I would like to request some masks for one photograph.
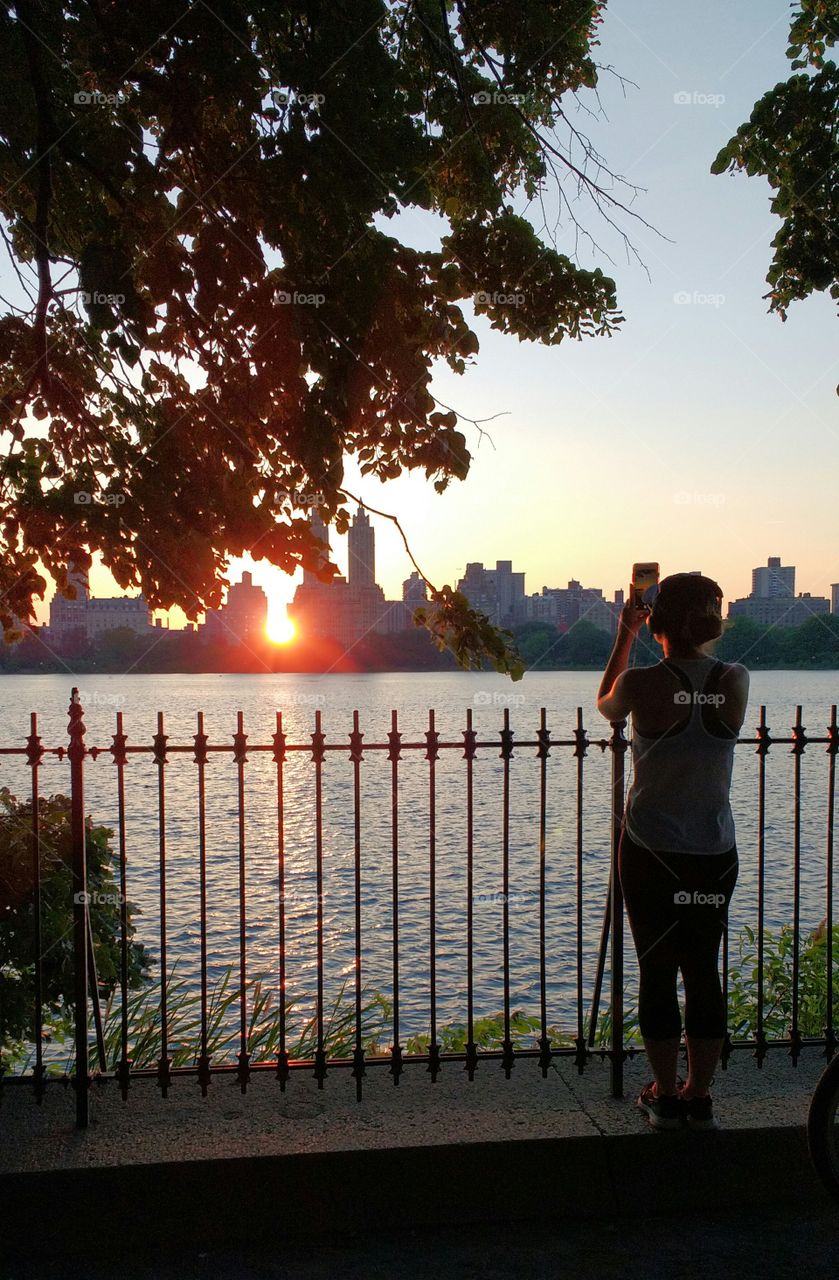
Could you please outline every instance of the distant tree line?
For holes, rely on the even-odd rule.
[[[277,645],[259,637],[237,642],[233,637],[208,640],[192,631],[163,629],[141,635],[126,627],[109,631],[91,641],[82,633],[67,638],[58,651],[32,633],[16,644],[0,644],[0,673],[20,672],[141,674],[146,673],[196,673],[325,672],[457,669],[457,662],[450,650],[439,651],[425,627],[388,635],[370,634],[348,648],[331,639]]]
[[[747,667],[756,669],[781,667],[839,669],[839,615],[815,615],[799,626],[764,625],[746,617],[735,618],[726,628],[716,647],[716,655],[724,660],[741,662]]]
[[[728,662],[740,662],[750,669],[791,668],[839,669],[839,616],[821,615],[812,617],[799,626],[769,626],[741,616],[728,622],[714,649],[715,657]],[[612,646],[612,636],[584,619],[565,632],[559,635],[549,624],[533,622],[516,629],[515,636],[527,669],[555,670],[565,668],[603,668]],[[650,665],[663,657],[661,647],[643,630],[636,642],[633,657],[633,665]]]
[[[277,646],[263,639],[239,643],[223,639],[208,641],[193,631],[162,631],[141,637],[129,629],[110,630],[92,642],[81,633],[56,653],[34,633],[16,645],[0,645],[0,672],[200,673],[205,672],[324,672],[455,670],[458,663],[448,650],[439,651],[424,627],[388,635],[370,634],[347,649],[335,640],[306,641]],[[821,615],[798,626],[769,626],[742,617],[728,622],[714,652],[721,660],[741,662],[751,669],[785,668],[802,669],[839,669],[839,616]],[[603,669],[612,646],[611,634],[583,619],[562,633],[549,623],[533,621],[514,628],[512,635],[526,670]],[[649,665],[661,659],[663,650],[643,631],[635,643],[633,665]]]

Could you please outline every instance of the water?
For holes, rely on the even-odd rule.
[[[517,738],[533,741],[542,706],[554,741],[571,738],[580,705],[590,740],[609,735],[594,706],[599,673],[529,673],[520,684],[486,673],[403,673],[360,675],[187,675],[78,677],[90,746],[109,747],[117,709],[122,711],[130,745],[150,745],[161,709],[170,745],[191,744],[200,708],[211,743],[231,743],[240,709],[250,745],[270,742],[280,708],[289,743],[310,743],[317,709],[328,741],[347,744],[355,709],[366,744],[385,743],[395,707],[403,742],[424,742],[431,707],[443,742],[461,742],[469,707],[480,739],[498,743],[505,707]],[[405,750],[399,769],[400,1030],[402,1038],[429,1028],[429,768],[423,750]],[[555,747],[548,762],[546,846],[547,985],[550,1022],[574,1034],[576,1027],[576,764],[571,746]],[[440,1023],[465,1018],[466,930],[466,767],[460,750],[442,750],[436,769],[437,1015]],[[509,864],[510,989],[512,1008],[539,1011],[539,769],[533,746],[516,750],[511,766]],[[300,1025],[311,1010],[317,975],[314,768],[309,752],[291,753],[285,769],[286,911],[288,986]],[[493,1013],[502,1007],[502,763],[493,747],[480,749],[474,767],[475,1014]],[[385,751],[368,751],[361,766],[363,974],[366,987],[392,995],[392,920],[391,767]],[[323,771],[323,822],[325,998],[329,1004],[352,977],[354,949],[353,774],[347,753],[328,754]],[[165,771],[168,961],[194,990],[199,980],[197,770],[190,752],[171,754]],[[277,771],[268,751],[251,754],[245,767],[248,970],[276,981],[278,962]],[[207,768],[208,947],[211,980],[239,961],[237,771],[231,755],[211,755]],[[159,864],[156,766],[145,754],[131,757],[125,774],[129,898],[138,910],[138,935],[159,955]],[[607,884],[609,857],[609,753],[592,744],[584,764],[583,986],[590,999]],[[778,736],[789,736],[799,702],[810,734],[823,737],[839,687],[835,672],[754,672],[744,735],[754,733],[760,703],[766,703],[768,726]],[[766,921],[774,929],[792,919],[792,758],[786,745],[769,750],[766,775]],[[66,744],[67,705],[74,677],[2,676],[0,745],[20,745],[29,730],[29,711],[37,711],[40,735],[47,746]],[[802,930],[812,930],[824,915],[827,756],[823,745],[807,748],[802,761]],[[732,796],[742,870],[731,913],[732,932],[756,923],[757,755],[749,745],[736,752]],[[86,807],[95,822],[116,828],[116,770],[106,753],[86,765]],[[0,784],[26,796],[29,770],[17,757],[0,757]],[[41,794],[69,791],[67,764],[49,756],[41,771]]]

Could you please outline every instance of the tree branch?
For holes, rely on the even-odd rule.
[[[52,194],[52,180],[50,155],[56,135],[51,106],[49,88],[43,73],[39,44],[40,40],[35,31],[35,20],[29,0],[17,0],[18,21],[26,53],[36,110],[37,124],[36,150],[37,186],[35,219],[30,228],[34,241],[34,254],[37,266],[39,284],[33,332],[36,357],[35,364],[26,394],[37,384],[46,389],[49,380],[48,365],[47,312],[52,296],[49,244],[49,219]]]
[[[389,520],[394,524],[402,538],[406,552],[416,571],[434,594],[437,590],[433,584],[423,572],[415,558],[412,552],[405,533],[398,518],[393,514],[376,509],[368,503],[345,489],[340,487],[337,492],[350,499],[366,510]]]

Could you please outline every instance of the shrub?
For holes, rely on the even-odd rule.
[[[32,800],[20,801],[5,787],[0,792],[0,1054],[5,1064],[18,1059],[35,1036],[35,922],[32,855]],[[72,853],[69,797],[59,794],[39,799],[41,910],[42,1011],[46,1036],[54,1026],[59,1035],[73,1012],[73,936]],[[113,831],[88,820],[86,828],[87,876],[91,930],[100,993],[107,998],[118,985],[120,964],[120,892],[114,873]],[[136,908],[127,903],[129,987],[138,988],[146,981],[151,958],[143,945],[134,940]]]

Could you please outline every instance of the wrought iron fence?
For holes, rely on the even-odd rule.
[[[554,1057],[570,1057],[581,1072],[594,1052],[609,1058],[612,1094],[623,1094],[623,1062],[636,1047],[625,1042],[623,905],[616,861],[625,794],[626,721],[615,722],[607,736],[588,738],[580,707],[570,736],[553,739],[544,708],[533,737],[515,738],[507,708],[497,736],[480,738],[469,710],[458,740],[443,740],[430,710],[426,732],[406,742],[394,709],[384,741],[365,742],[356,710],[347,741],[328,741],[318,710],[309,742],[289,742],[279,710],[271,741],[250,742],[240,712],[231,742],[211,743],[200,711],[192,742],[171,742],[161,712],[151,742],[130,743],[119,711],[110,746],[87,745],[83,706],[75,688],[71,695],[67,744],[43,745],[35,712],[23,745],[0,747],[0,755],[24,760],[31,778],[31,864],[34,949],[33,1067],[30,1072],[0,1077],[0,1084],[29,1084],[40,1102],[49,1079],[43,1053],[41,771],[47,755],[68,766],[72,862],[74,1066],[69,1079],[75,1090],[77,1125],[88,1124],[91,1076],[114,1076],[126,1098],[133,1078],[154,1077],[165,1095],[175,1076],[194,1076],[205,1094],[214,1075],[234,1073],[244,1093],[253,1071],[273,1071],[283,1090],[293,1071],[310,1070],[322,1088],[329,1069],[350,1070],[359,1100],[367,1068],[386,1067],[396,1085],[408,1065],[423,1064],[434,1082],[446,1062],[461,1062],[471,1081],[481,1060],[495,1060],[509,1077],[517,1059],[534,1059],[545,1077]],[[834,704],[825,736],[806,736],[800,705],[790,736],[771,738],[763,706],[755,735],[738,739],[757,754],[756,888],[756,1034],[751,1038],[725,1038],[724,1062],[735,1049],[752,1048],[759,1066],[770,1048],[787,1047],[794,1063],[803,1045],[823,1045],[829,1058],[835,1050],[833,904],[835,777],[839,732]],[[197,774],[197,819],[194,833],[199,897],[200,1022],[191,1062],[171,1065],[167,907],[183,888],[171,880],[167,863],[167,766],[178,753],[192,758]],[[148,760],[156,776],[160,1054],[154,1067],[132,1065],[129,986],[128,852],[130,837],[126,816],[126,791],[137,758]],[[237,887],[236,891],[238,1054],[235,1062],[214,1060],[210,1042],[207,765],[215,753],[233,762],[236,783]],[[276,973],[279,1027],[275,1054],[255,1060],[250,1041],[248,925],[247,762],[262,752],[275,769]],[[314,810],[316,985],[310,1054],[291,1054],[287,1018],[288,958],[286,769],[295,752],[309,756]],[[324,767],[331,754],[349,762],[352,776],[352,1050],[330,1053],[325,998],[326,949],[324,919]],[[421,753],[427,764],[427,961],[430,1034],[420,1051],[407,1052],[401,1039],[400,839],[407,816],[400,809],[400,765],[406,753]],[[389,935],[393,1043],[382,1053],[366,1048],[363,1016],[366,936],[362,884],[366,845],[361,800],[364,761],[378,753],[389,762]],[[465,827],[464,1045],[455,1052],[441,1044],[438,1017],[438,788],[437,765],[443,756],[461,760]],[[85,777],[98,759],[115,770],[117,859],[120,894],[119,1055],[107,1060],[87,882]],[[479,751],[495,753],[500,765],[501,941],[502,1035],[496,1047],[485,1048],[476,1040],[474,886],[480,850],[475,841],[474,772]],[[515,1010],[511,999],[510,862],[512,768],[514,753],[533,762],[538,782],[538,1024],[529,1044],[514,1034]],[[764,970],[766,931],[766,759],[771,747],[791,747],[792,1007],[787,1035],[767,1036]],[[558,1036],[552,1023],[547,968],[552,945],[547,926],[549,760],[553,751],[569,754],[573,764],[573,877],[574,949],[560,961],[573,969],[574,1024],[567,1036]],[[807,747],[825,747],[824,882],[826,1015],[822,1035],[802,1035],[800,1024],[801,968],[802,806],[801,763]],[[592,748],[610,753],[610,877],[592,990],[586,990],[583,929],[593,910],[584,889],[584,788],[587,755]],[[608,1039],[598,1038],[598,1011],[608,968]],[[728,998],[729,938],[723,941],[723,984]],[[5,1033],[0,1007],[0,1041]]]

